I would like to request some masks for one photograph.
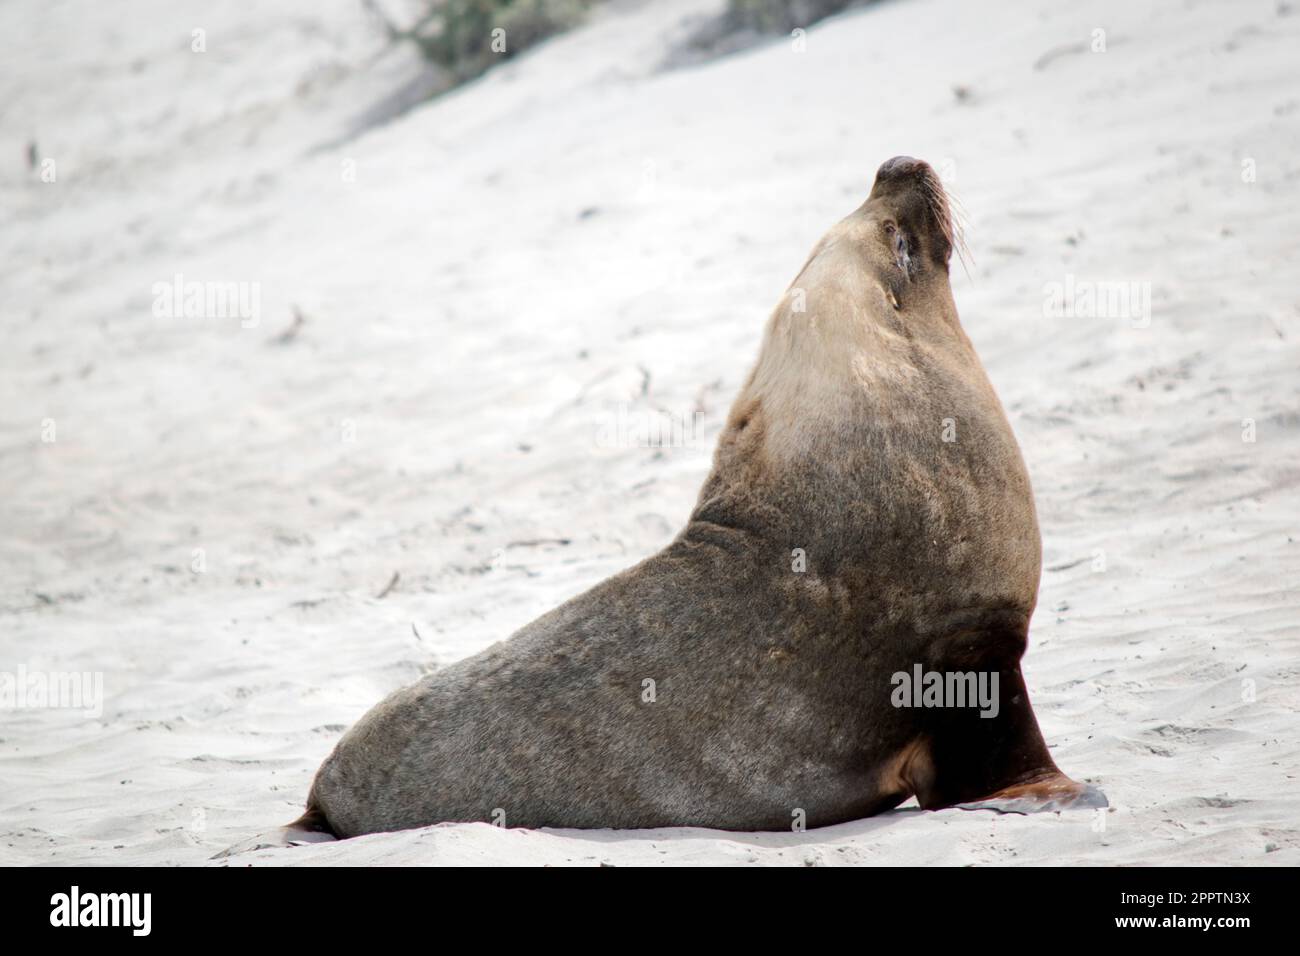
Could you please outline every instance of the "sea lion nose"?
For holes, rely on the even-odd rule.
[[[876,177],[878,181],[893,180],[900,180],[908,178],[920,178],[932,172],[928,164],[921,160],[908,156],[895,156],[882,164],[877,171]]]

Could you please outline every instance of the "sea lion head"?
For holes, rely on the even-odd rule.
[[[881,272],[887,287],[897,289],[901,285],[940,276],[946,279],[954,247],[961,253],[961,239],[956,227],[948,196],[937,173],[925,161],[898,155],[879,166],[870,195],[859,211],[859,218],[868,226],[868,235],[879,240],[873,243],[872,261]]]

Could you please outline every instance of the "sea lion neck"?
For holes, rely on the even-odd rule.
[[[882,530],[875,516],[861,511],[873,482],[906,480],[919,502],[925,500],[927,478],[914,472],[919,442],[942,450],[942,420],[977,409],[989,421],[1001,420],[1000,406],[959,323],[946,269],[923,263],[910,275],[898,268],[879,210],[868,203],[831,228],[817,246],[768,319],[757,361],[735,401],[717,448],[713,471],[703,489],[691,522],[739,528],[770,541],[792,534],[815,537],[820,553],[849,556]],[[903,533],[887,523],[886,534]]]
[[[756,365],[736,401],[736,410],[762,405],[768,448],[779,453],[806,450],[822,432],[838,435],[863,416],[901,413],[906,409],[897,397],[951,351],[974,358],[960,324],[945,270],[922,269],[910,277],[903,275],[889,258],[878,222],[864,207],[834,226],[819,243],[768,319]]]

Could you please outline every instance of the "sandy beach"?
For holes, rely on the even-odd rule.
[[[1106,791],[1109,811],[1025,815],[907,806],[866,820],[799,833],[515,830],[466,823],[238,855],[217,865],[447,864],[616,865],[1300,865],[1300,11],[1272,2],[1084,2],[894,0],[852,11],[735,54],[668,69],[690,30],[722,2],[611,2],[579,27],[445,95],[417,104],[431,79],[411,48],[390,44],[358,2],[291,0],[257,9],[145,0],[122,6],[18,0],[0,6],[0,322],[0,673],[99,675],[99,699],[0,708],[0,864],[191,865],[299,815],[313,774],[344,730],[389,691],[501,640],[536,616],[666,545],[689,515],[731,400],[756,356],[764,320],[821,233],[864,200],[878,164],[899,153],[928,159],[961,202],[972,263],[952,270],[958,310],[1009,415],[1033,481],[1044,545],[1043,578],[1024,668],[1042,730],[1063,770]],[[190,283],[234,293],[198,317],[184,307]],[[660,448],[645,434],[684,425]]]

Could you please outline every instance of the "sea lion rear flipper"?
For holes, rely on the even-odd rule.
[[[324,816],[318,809],[312,808],[292,823],[258,835],[234,845],[214,855],[211,859],[222,859],[262,849],[296,846],[315,843],[336,841],[338,837],[334,834]]]

